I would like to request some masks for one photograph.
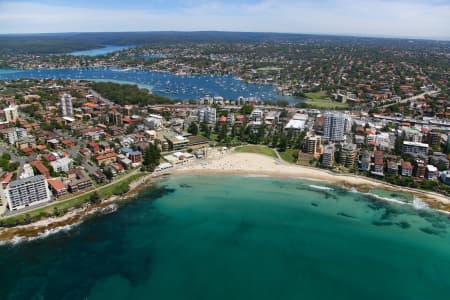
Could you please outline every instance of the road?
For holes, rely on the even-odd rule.
[[[116,104],[110,100],[102,96],[97,92],[95,90],[89,89],[89,93],[103,102],[107,105],[113,106]]]
[[[403,99],[397,102],[391,103],[384,105],[379,106],[380,108],[384,108],[389,107],[395,105],[399,103],[405,103],[409,101],[413,101],[418,100],[418,99],[427,95],[431,95],[435,93],[439,92],[439,90],[432,90],[434,91],[430,91],[422,93],[418,95]]]
[[[80,148],[79,142],[78,144],[71,147],[65,149],[74,160],[79,155],[84,158],[81,162],[81,166],[85,168],[88,172],[88,173],[92,174],[92,175],[98,171],[97,167],[92,165],[89,163],[87,158],[79,152]],[[54,130],[54,132],[65,139],[74,139],[74,137],[66,133],[61,130]]]

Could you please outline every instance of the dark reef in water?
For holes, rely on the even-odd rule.
[[[400,228],[405,229],[410,228],[411,226],[411,224],[405,221],[401,221],[401,222],[396,223]]]
[[[336,214],[339,216],[343,216],[343,217],[355,219],[356,217],[353,216],[343,212],[340,212]]]
[[[150,198],[151,200],[155,200],[163,197],[176,191],[176,189],[167,187],[168,186],[157,186],[159,187],[154,187],[147,190],[143,193],[144,198]]]
[[[383,221],[373,221],[372,224],[376,226],[391,226],[395,224],[393,222]]]
[[[192,188],[192,186],[187,184],[180,184],[179,187],[184,188]]]
[[[433,235],[439,235],[441,232],[438,230],[431,228],[425,227],[420,228],[421,231],[428,234]]]

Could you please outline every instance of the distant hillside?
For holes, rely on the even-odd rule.
[[[90,85],[92,89],[96,91],[104,97],[112,101],[117,104],[122,105],[126,105],[130,104],[142,106],[158,104],[168,104],[173,103],[173,100],[165,97],[147,93],[149,91],[145,89],[141,89],[136,85],[124,84],[120,84],[109,82],[92,82]]]
[[[116,33],[112,32],[96,33],[74,33],[40,34],[0,35],[0,54],[58,54],[101,47],[105,45],[139,45],[165,43],[196,43],[219,42],[281,42],[304,43],[317,43],[327,45],[337,45],[348,44],[372,46],[382,45],[397,48],[450,47],[450,42],[435,41],[427,40],[417,40],[413,43],[408,39],[391,39],[317,35],[303,34],[269,33],[227,32],[217,32],[206,31],[202,32],[122,32]]]

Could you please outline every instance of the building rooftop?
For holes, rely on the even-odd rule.
[[[403,144],[406,145],[415,146],[424,147],[428,148],[430,146],[427,144],[418,142],[404,141]]]
[[[20,186],[25,184],[34,183],[44,180],[45,180],[45,177],[42,175],[35,175],[37,176],[27,177],[29,178],[20,179],[13,181],[10,182],[9,187],[10,188],[12,188]]]
[[[52,188],[57,191],[66,189],[66,188],[62,182],[61,181],[61,180],[54,178],[56,179],[48,179],[47,181]]]

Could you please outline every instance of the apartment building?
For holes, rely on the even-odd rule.
[[[349,115],[343,113],[337,112],[338,113],[333,112],[329,112],[324,114],[324,139],[334,142],[341,142],[345,140],[345,135],[351,128],[351,123],[352,121]]]
[[[4,195],[7,201],[10,210],[15,210],[23,208],[29,206],[47,202],[51,200],[51,193],[48,187],[48,183],[43,175],[39,175],[30,177],[13,181],[11,181],[7,188],[4,191]]]

